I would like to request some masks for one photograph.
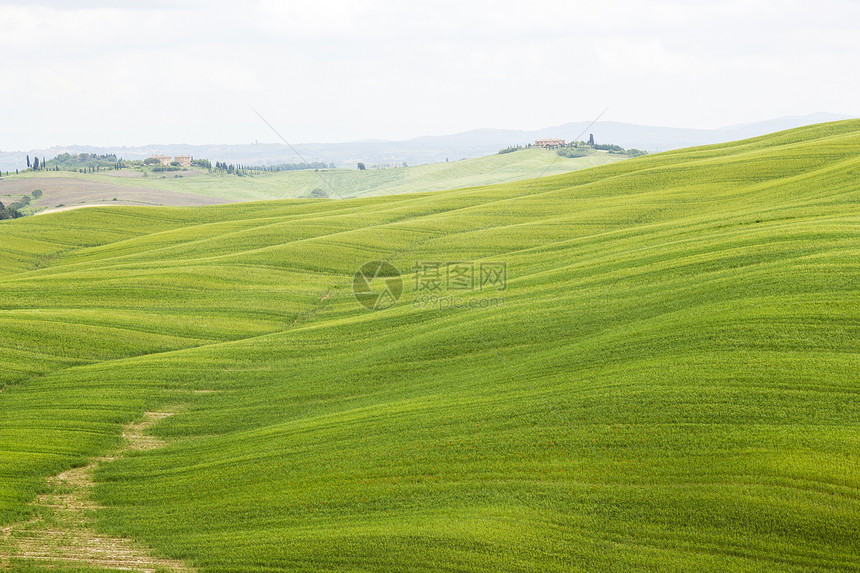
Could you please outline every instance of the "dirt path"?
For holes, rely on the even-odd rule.
[[[12,567],[11,560],[26,560],[48,564],[77,566],[84,565],[97,568],[144,572],[166,571],[171,572],[194,572],[192,568],[182,563],[150,556],[145,548],[128,539],[100,535],[92,527],[91,512],[100,508],[92,499],[93,471],[99,464],[112,461],[131,451],[141,451],[162,447],[167,444],[156,437],[145,434],[146,430],[162,419],[173,414],[166,412],[146,412],[144,421],[126,426],[123,433],[127,443],[111,456],[94,459],[86,466],[72,469],[49,478],[52,492],[38,497],[34,504],[39,509],[40,516],[30,521],[11,525],[0,530],[0,569]]]

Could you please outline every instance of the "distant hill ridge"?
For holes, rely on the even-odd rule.
[[[816,113],[802,116],[793,116],[714,129],[696,129],[648,126],[602,120],[592,125],[587,120],[534,130],[479,129],[444,136],[424,136],[402,141],[369,140],[338,143],[304,143],[293,145],[307,162],[321,161],[342,166],[358,163],[396,163],[421,164],[485,156],[505,147],[530,143],[539,138],[562,138],[571,140],[592,132],[597,143],[608,143],[655,152],[694,146],[727,142],[818,123],[848,119],[852,116],[828,113]],[[31,151],[0,152],[0,169],[5,171],[26,167],[26,155],[50,158],[62,153],[84,153],[113,154],[128,159],[141,159],[155,154],[186,155],[218,161],[258,165],[300,161],[288,146],[279,144],[210,144],[204,145],[168,144],[122,147],[100,147],[81,145],[59,146]]]

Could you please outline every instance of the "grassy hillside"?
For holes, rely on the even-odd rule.
[[[52,475],[117,447],[122,425],[160,408],[177,412],[151,429],[170,445],[98,465],[95,498],[106,507],[92,517],[102,533],[133,537],[165,558],[185,560],[201,571],[857,571],[860,560],[860,260],[860,120],[804,128],[746,141],[661,154],[554,177],[472,189],[334,201],[282,201],[208,207],[87,209],[0,223],[0,361],[0,524],[51,516],[50,508],[28,506]],[[368,311],[352,297],[353,275],[365,261],[388,260],[403,273],[403,297],[387,310]],[[418,288],[434,276],[428,262],[506,264],[507,283],[461,291],[453,280],[434,299]],[[14,566],[44,567],[15,555],[15,534],[0,538],[0,553]]]
[[[32,204],[35,211],[86,205],[200,205],[201,197],[218,199],[223,202],[264,200],[309,197],[316,190],[333,199],[444,190],[514,181],[564,173],[622,160],[624,156],[595,151],[590,155],[574,159],[559,157],[553,150],[525,149],[514,153],[403,168],[371,169],[363,171],[352,169],[290,171],[243,176],[210,174],[202,170],[144,174],[130,170],[82,174],[67,172],[28,173],[5,178],[0,184],[0,201],[8,203],[38,187],[45,195]]]

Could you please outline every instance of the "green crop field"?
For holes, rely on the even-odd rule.
[[[191,208],[123,207],[84,209],[0,223],[0,564],[24,570],[101,571],[112,567],[32,550],[35,537],[62,534],[61,510],[40,501],[66,487],[50,476],[95,463],[88,526],[106,536],[132,538],[152,555],[210,572],[860,571],[860,120],[817,125],[745,141],[643,157],[552,177],[457,190],[326,201],[286,200]],[[129,449],[129,423],[143,421],[145,412],[168,412],[146,431],[166,442],[161,448]],[[400,291],[392,269],[366,283],[354,274],[374,259],[389,262],[403,275],[399,302],[376,296]],[[113,461],[92,462],[118,449],[128,452]]]
[[[358,170],[345,169],[286,171],[275,173],[259,172],[249,176],[226,175],[195,168],[187,171],[143,174],[129,169],[97,173],[51,172],[29,172],[5,178],[0,184],[0,200],[9,203],[36,188],[44,191],[44,197],[33,202],[27,212],[53,210],[59,205],[66,208],[87,205],[115,205],[130,204],[157,205],[197,205],[202,198],[214,198],[223,202],[302,198],[320,196],[335,199],[446,190],[550,176],[622,160],[626,156],[599,151],[577,158],[560,157],[554,150],[531,148],[510,153],[448,162],[396,168]]]

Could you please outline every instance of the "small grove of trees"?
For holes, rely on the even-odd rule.
[[[47,170],[47,163],[44,157],[43,157],[40,163],[40,160],[36,155],[33,159],[32,165],[29,155],[26,155],[26,164],[28,169],[31,168],[34,170]]]
[[[77,154],[63,153],[47,161],[43,158],[42,164],[45,169],[56,171],[73,171],[82,173],[122,169],[125,166],[123,158],[119,158],[114,154],[97,154],[83,153]]]
[[[588,155],[588,150],[584,147],[570,146],[572,147],[564,147],[557,150],[557,154],[562,157],[569,158],[573,158],[582,157]]]
[[[610,144],[597,144],[592,147],[597,150],[609,151],[610,153],[623,154],[631,157],[635,157],[648,154],[646,151],[633,148],[625,149],[621,146]]]
[[[252,167],[252,169],[259,170],[276,172],[285,171],[319,169],[333,169],[337,166],[333,163],[317,162],[304,162],[300,163],[286,163],[278,164],[262,167]]]
[[[31,203],[31,195],[25,195],[16,201],[5,207],[1,201],[0,204],[0,219],[12,219],[22,217],[23,215],[20,211]],[[39,192],[39,196],[41,196],[41,190],[36,190]]]
[[[358,170],[365,170],[366,168],[365,164],[362,162],[358,162],[357,165]]]
[[[11,206],[7,207],[0,201],[0,220],[20,218],[19,217],[23,216],[18,211]]]
[[[626,149],[618,145],[610,144],[597,144],[593,143],[593,133],[589,137],[589,142],[571,142],[565,146],[557,150],[557,154],[563,157],[570,158],[583,157],[589,153],[589,149],[607,151],[611,153],[636,157],[647,154],[647,151],[633,148]]]
[[[23,196],[7,206],[0,202],[0,219],[13,219],[25,216],[21,211],[31,204],[31,198],[37,200],[43,196],[43,192],[39,189],[35,189],[28,195]]]
[[[224,174],[231,174],[244,175],[246,172],[244,166],[240,165],[228,164],[224,162],[216,162],[215,167],[216,172]]]
[[[40,159],[39,157],[34,157],[31,164],[29,156],[27,156],[27,166],[34,171],[46,171],[50,170],[53,171],[56,169],[52,166],[49,167],[47,161],[44,157]],[[16,168],[16,174],[19,172]]]
[[[217,172],[223,174],[233,174],[243,176],[258,173],[274,172],[312,169],[316,170],[329,168],[334,169],[335,163],[314,162],[308,163],[290,163],[262,166],[235,164],[229,164],[225,162],[216,162],[214,169]]]
[[[593,149],[608,151],[612,153],[616,153],[620,154],[625,152],[624,148],[620,146],[611,144],[598,144],[596,145],[592,144]]]
[[[228,164],[224,162],[216,162],[215,171],[221,174],[236,175],[240,176],[251,175],[255,172],[259,172],[268,171],[268,169],[263,167],[243,165],[241,164]]]

